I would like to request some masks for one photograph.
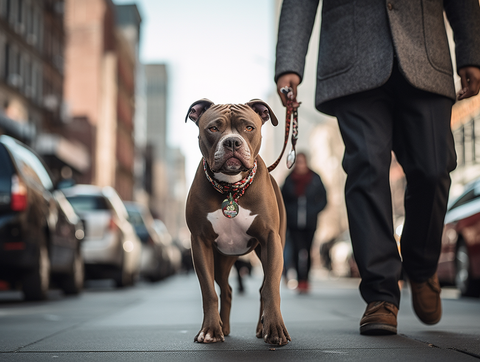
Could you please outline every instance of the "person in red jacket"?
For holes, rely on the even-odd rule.
[[[327,198],[326,191],[320,176],[308,167],[306,155],[303,153],[298,153],[294,169],[287,177],[281,189],[287,215],[287,243],[291,243],[289,246],[292,251],[292,261],[297,273],[298,287],[299,293],[307,293],[309,289],[308,283],[311,266],[311,248],[317,225],[318,214],[324,209],[327,203]]]

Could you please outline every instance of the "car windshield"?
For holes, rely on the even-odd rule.
[[[476,189],[472,189],[460,197],[450,208],[450,210],[452,210],[465,204],[473,200],[478,198],[480,195]]]
[[[133,225],[136,227],[139,226],[145,226],[140,212],[136,210],[128,209],[127,208],[128,214],[128,221]]]
[[[67,197],[68,201],[72,204],[73,207],[76,212],[92,211],[101,210],[109,210],[108,205],[104,197],[100,196],[86,195],[79,196],[73,196]]]

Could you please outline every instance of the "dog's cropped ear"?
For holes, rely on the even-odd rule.
[[[198,121],[203,113],[214,103],[208,99],[204,98],[197,101],[192,104],[189,108],[189,110],[185,119],[185,123],[189,119],[193,120],[198,126]]]
[[[272,124],[276,127],[278,125],[278,121],[275,115],[268,104],[263,101],[259,99],[252,99],[249,103],[245,103],[254,110],[261,118],[264,124],[267,120],[271,120]]]

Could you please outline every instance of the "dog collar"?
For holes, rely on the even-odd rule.
[[[254,179],[257,169],[257,160],[255,159],[253,167],[245,178],[234,183],[230,183],[218,181],[209,175],[207,168],[207,163],[204,157],[203,162],[203,166],[205,174],[207,179],[212,185],[216,190],[222,194],[229,193],[229,197],[222,202],[222,211],[224,215],[228,218],[233,218],[237,215],[239,210],[238,203],[238,199],[245,193],[246,189],[250,186]]]

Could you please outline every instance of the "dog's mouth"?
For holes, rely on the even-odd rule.
[[[244,165],[242,163],[239,159],[235,157],[230,157],[232,158],[227,159],[224,164],[224,167],[228,169],[238,169]]]
[[[230,157],[224,162],[219,171],[223,173],[228,175],[232,175],[249,170],[239,158],[235,157]]]

